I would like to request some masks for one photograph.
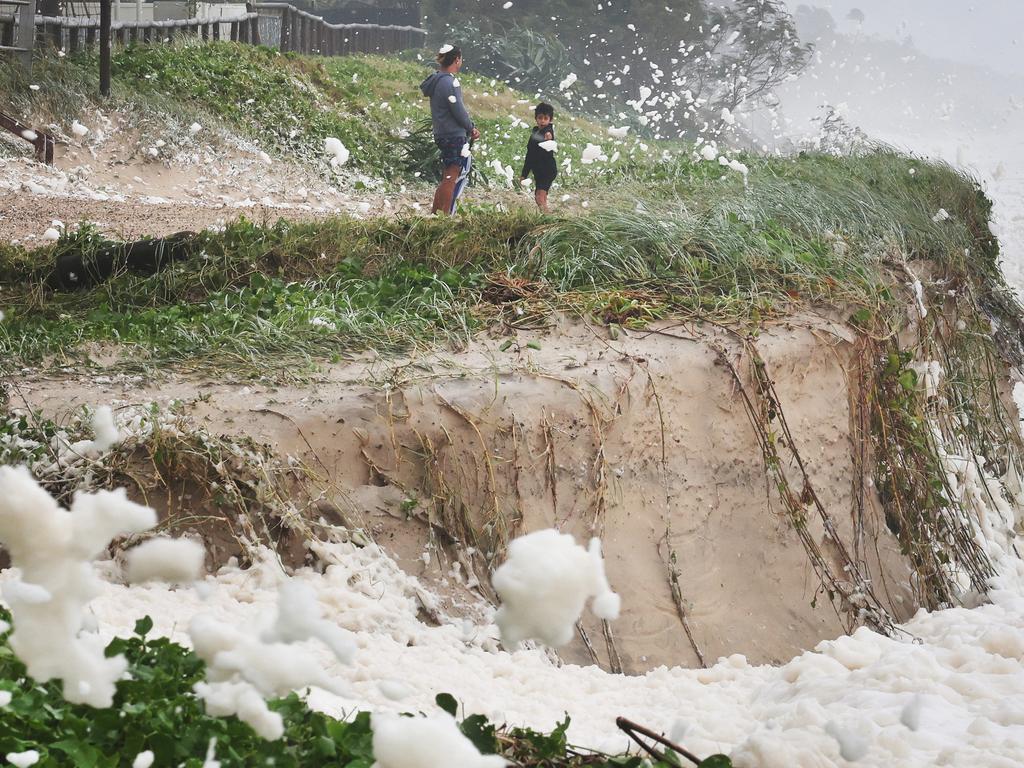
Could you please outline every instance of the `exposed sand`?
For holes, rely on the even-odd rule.
[[[13,143],[0,135],[0,241],[20,242],[30,247],[44,243],[41,237],[54,219],[68,225],[90,221],[111,236],[127,240],[220,226],[243,216],[253,221],[306,220],[343,213],[362,216],[429,213],[433,189],[428,184],[389,186],[346,167],[331,172],[326,156],[315,168],[289,159],[269,158],[236,137],[203,133],[194,139],[177,136],[178,144],[153,147],[153,135],[144,141],[126,116],[114,116],[110,124],[118,127],[99,140],[93,133],[80,140],[70,136],[57,143],[53,167],[35,163],[25,142]],[[531,206],[533,196],[501,188],[468,189],[465,200]]]
[[[464,520],[484,551],[495,526],[516,533],[554,525],[585,538],[595,533],[602,537],[612,586],[621,592],[626,613],[610,629],[625,672],[640,672],[662,664],[699,665],[669,587],[669,560],[674,551],[683,605],[696,645],[707,660],[740,652],[753,662],[780,662],[846,630],[849,616],[837,614],[820,587],[805,550],[766,479],[762,456],[738,389],[715,349],[720,347],[744,377],[749,369],[740,344],[725,329],[670,326],[609,340],[602,330],[572,323],[547,334],[520,333],[509,352],[498,351],[503,339],[480,338],[468,350],[409,360],[365,360],[329,367],[320,382],[307,386],[241,385],[170,375],[162,382],[94,378],[90,375],[50,378],[22,377],[17,386],[29,404],[53,415],[84,404],[125,404],[177,398],[215,434],[249,435],[318,469],[336,507],[351,520],[361,520],[410,573],[456,582],[449,559],[457,545],[427,566],[420,557],[431,538],[443,543],[455,520]],[[897,620],[909,617],[916,609],[909,587],[909,572],[868,490],[863,538],[854,537],[857,484],[847,394],[855,360],[853,334],[827,317],[803,315],[760,334],[758,342],[813,485],[846,546],[870,572],[876,591]],[[583,623],[601,666],[613,666],[601,625]],[[812,510],[808,528],[841,577],[842,565]],[[462,566],[486,584],[484,557],[461,556]],[[561,654],[575,663],[592,660],[581,641]]]

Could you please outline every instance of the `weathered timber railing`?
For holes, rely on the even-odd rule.
[[[425,44],[426,30],[411,26],[364,24],[333,24],[284,2],[246,3],[247,12],[230,18],[198,18],[156,21],[112,21],[111,16],[111,0],[100,0],[100,17],[34,16],[34,25],[26,25],[43,44],[71,53],[100,44],[100,93],[105,96],[110,94],[111,74],[111,49],[114,44],[153,43],[172,41],[188,35],[205,40],[229,39],[235,42],[276,47],[283,52],[296,52],[307,55],[338,56],[356,53],[389,53],[421,47]],[[0,53],[9,26],[0,15]],[[34,5],[35,0],[0,0],[0,5],[15,4]]]
[[[189,34],[208,40],[227,40],[276,47],[283,52],[292,51],[309,55],[337,56],[355,53],[390,53],[424,46],[426,35],[425,29],[411,26],[364,24],[330,24],[321,18],[283,2],[249,4],[250,11],[231,18],[198,18],[158,21],[111,21],[112,42],[123,45],[131,43],[156,43],[174,40]],[[59,50],[75,53],[98,42],[101,26],[99,17],[35,16],[35,23],[38,39]],[[0,26],[0,36],[6,27]]]
[[[34,29],[33,20],[35,16],[36,0],[0,0],[0,54],[12,54],[27,70],[31,65],[31,61],[34,38]]]
[[[206,19],[197,18],[155,21],[112,21],[110,26],[112,41],[118,44],[170,42],[189,34],[208,40],[230,39],[237,42],[259,44],[259,14],[253,11],[228,18]],[[99,37],[101,25],[98,17],[56,17],[36,16],[36,25],[40,38],[57,49],[73,53],[96,44]]]
[[[260,15],[260,28],[264,44],[277,47],[283,52],[292,51],[309,55],[336,56],[358,53],[390,53],[421,47],[425,44],[426,31],[420,27],[394,25],[360,24],[330,24],[322,18],[283,2],[259,2],[254,4]]]

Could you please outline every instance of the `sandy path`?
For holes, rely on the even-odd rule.
[[[146,235],[161,236],[184,230],[199,230],[235,220],[242,216],[257,222],[275,221],[280,218],[292,220],[308,220],[330,215],[329,211],[318,211],[306,208],[280,208],[259,204],[249,207],[204,205],[176,202],[153,204],[136,200],[104,201],[26,194],[0,195],[0,238],[4,241],[25,241],[27,245],[33,244],[55,219],[70,224],[83,221],[92,222],[105,232],[122,239],[137,239]]]

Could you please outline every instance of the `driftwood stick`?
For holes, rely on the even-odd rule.
[[[695,765],[699,765],[702,761],[687,750],[673,743],[663,736],[652,731],[623,717],[618,717],[615,724],[622,730],[644,750],[657,760],[662,761],[673,762],[667,755],[659,751],[642,740],[641,736],[656,742],[691,761]]]

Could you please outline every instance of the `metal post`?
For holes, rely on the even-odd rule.
[[[110,96],[111,73],[111,0],[100,0],[100,93],[104,96]]]

